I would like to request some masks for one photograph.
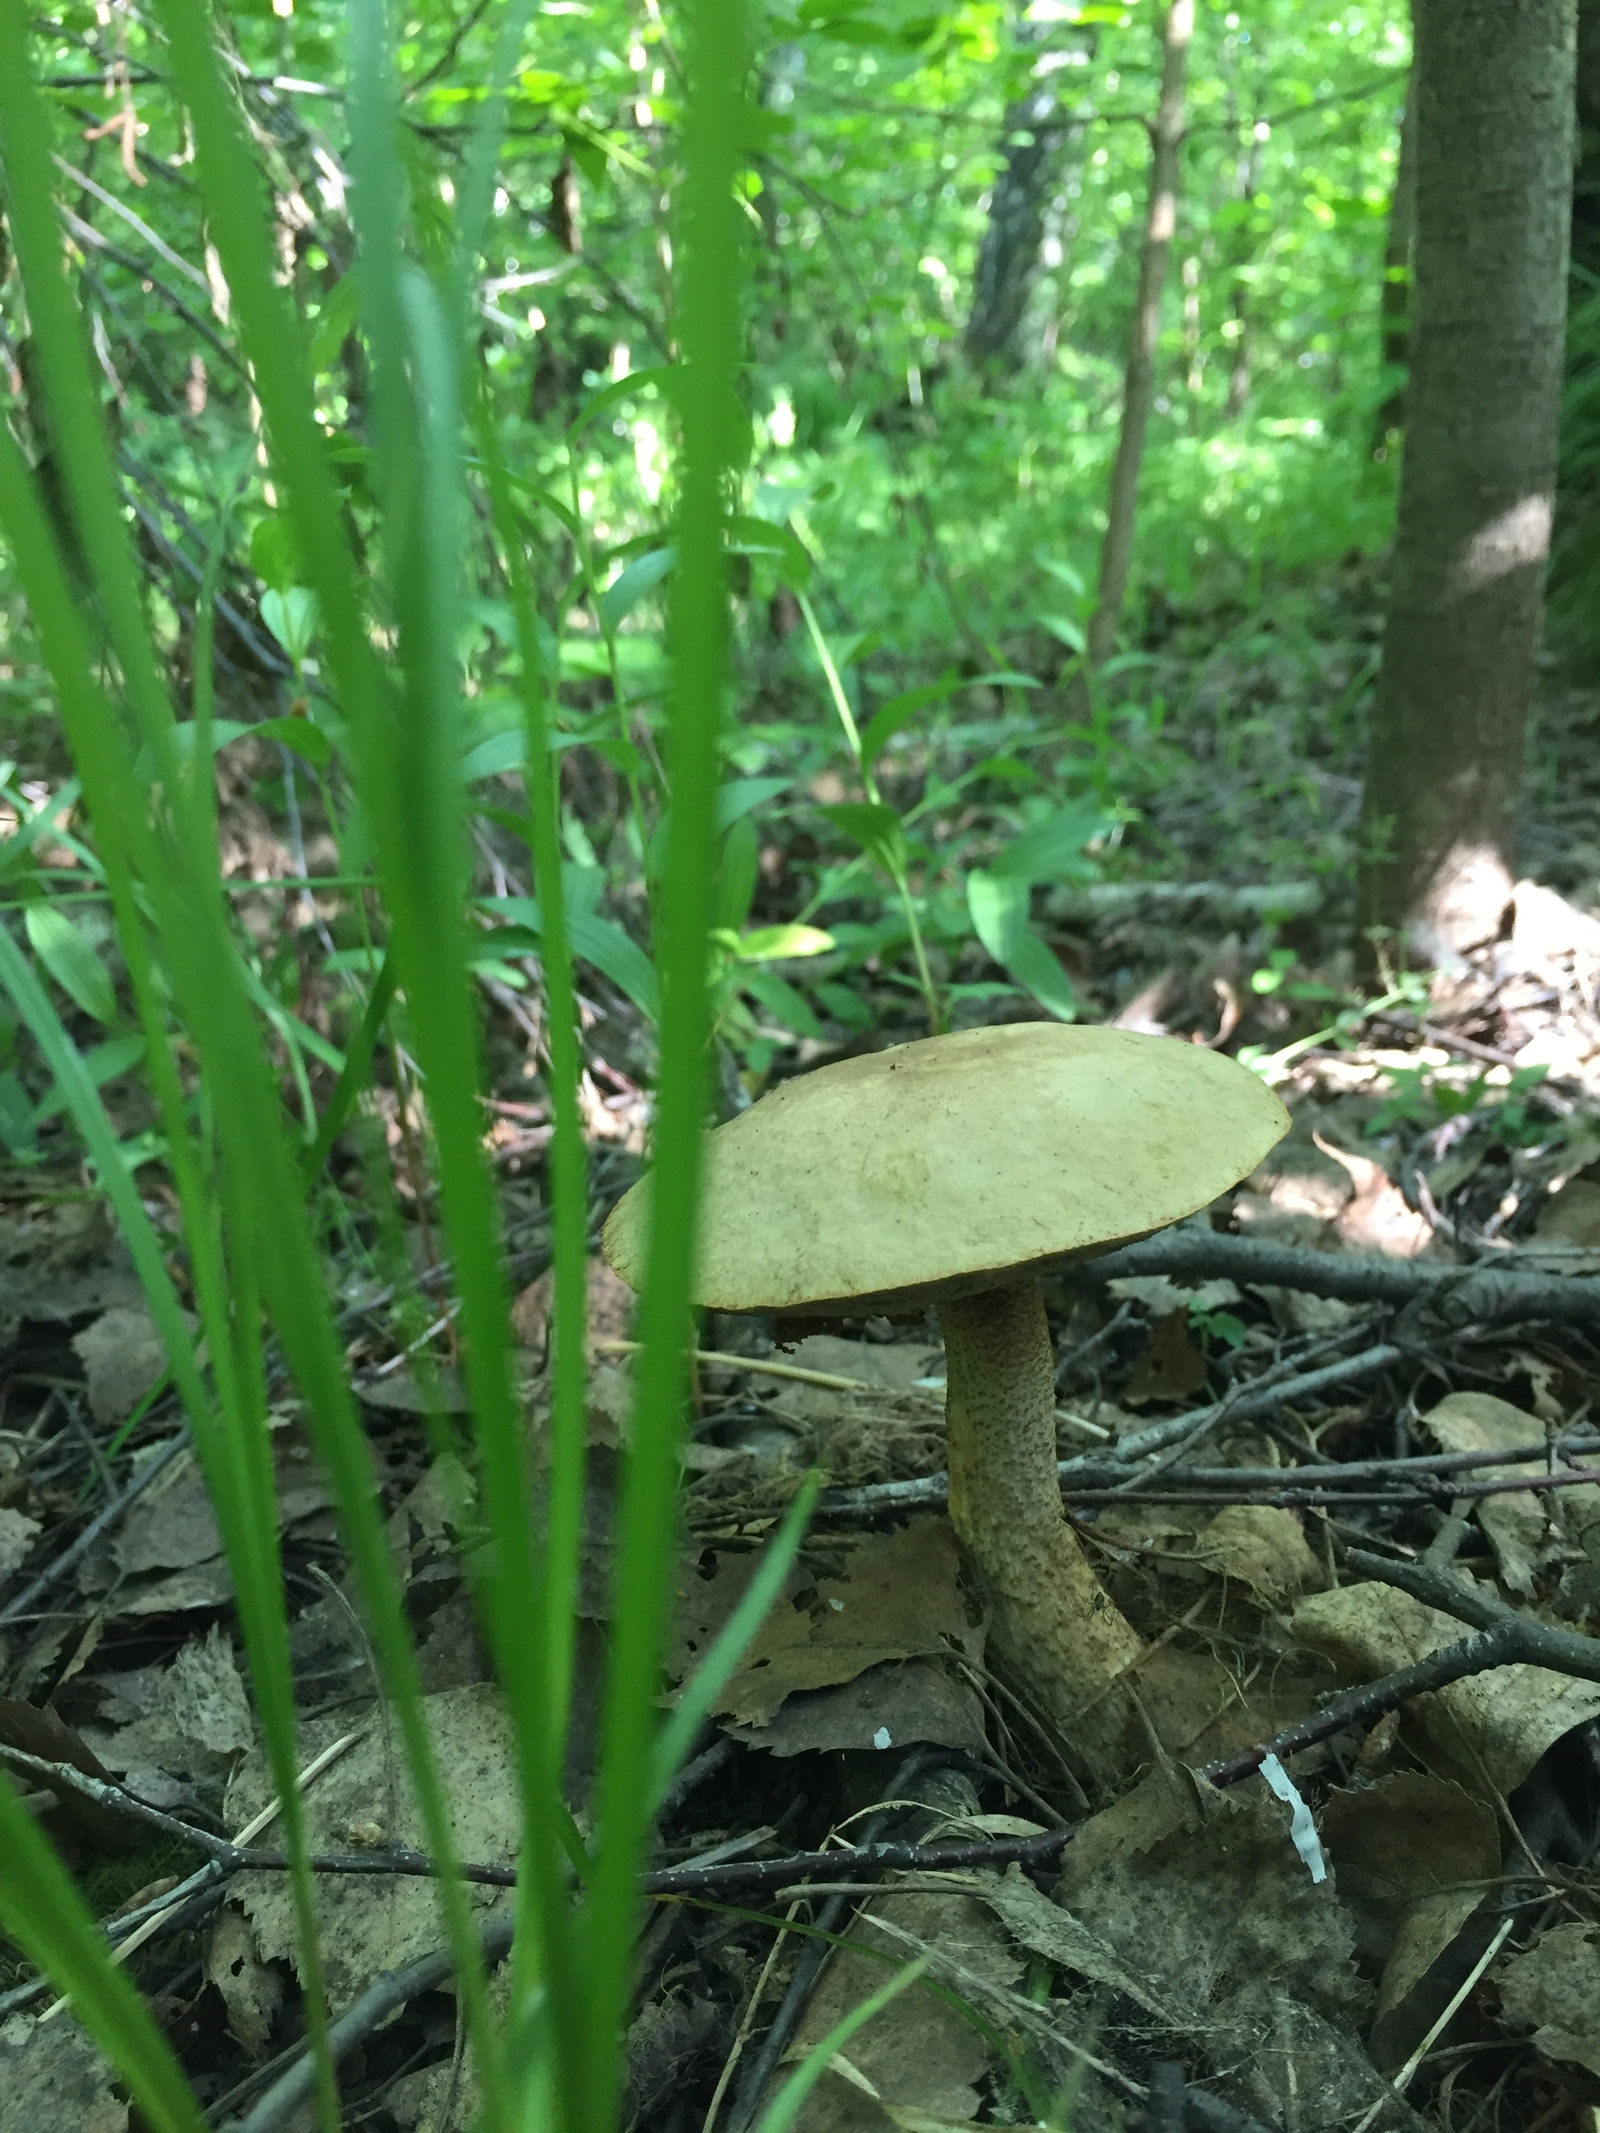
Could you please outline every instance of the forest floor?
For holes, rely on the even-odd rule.
[[[1243,1186],[1171,1233],[1049,1279],[1066,1505],[1106,1589],[1141,1635],[1119,1765],[1090,1769],[986,1655],[986,1620],[943,1513],[942,1357],[936,1326],[842,1325],[778,1350],[770,1323],[713,1316],[701,1330],[669,1671],[680,1680],[737,1603],[762,1545],[811,1467],[828,1481],[800,1561],[664,1809],[639,1949],[626,2113],[641,2133],[748,2133],[784,2071],[910,1954],[928,1979],[856,2035],[801,2111],[803,2133],[993,2125],[1513,2133],[1600,2123],[1600,1516],[1600,843],[1600,748],[1594,700],[1551,687],[1531,755],[1523,883],[1502,938],[1431,984],[1352,1004],[1347,901],[1329,854],[1353,837],[1359,758],[1307,745],[1317,704],[1348,688],[1372,652],[1354,599],[1324,656],[1262,640],[1199,675],[1169,776],[1141,802],[1144,876],[1062,894],[1050,917],[1090,1018],[1264,1052],[1294,1129]],[[285,1875],[242,1854],[272,1844],[271,1796],[235,1640],[230,1575],[135,1278],[65,1143],[0,1189],[0,1749],[118,1939],[217,2127],[302,2128],[303,2002]],[[287,1385],[274,1417],[280,1524],[332,2004],[349,2010],[345,2122],[381,2133],[469,2126],[477,2101],[429,1882],[397,1855],[421,1841],[324,1487]],[[392,1098],[385,1123],[411,1261],[398,1286],[353,1254],[341,1264],[343,1327],[420,1653],[430,1716],[487,1934],[504,1915],[517,1839],[509,1730],[477,1636],[459,1559],[475,1483],[449,1445],[462,1398],[412,1123]],[[124,2133],[129,2107],[79,2028],[0,1946],[0,2133]],[[492,1143],[502,1175],[531,1448],[543,1437],[545,1122],[514,994],[493,1019]],[[590,1455],[572,1799],[583,1812],[604,1643],[611,1494],[627,1432],[630,1296],[596,1259],[590,1284]],[[637,1171],[648,1114],[637,1019],[597,984],[584,1088],[598,1217]],[[1315,858],[1299,914],[1267,931],[1251,890],[1281,883],[1297,849]],[[244,856],[280,831],[242,785],[227,826]]]

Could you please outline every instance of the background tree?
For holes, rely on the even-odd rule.
[[[1413,84],[1417,129],[1417,225],[1407,433],[1391,591],[1362,812],[1367,851],[1358,895],[1361,925],[1399,929],[1424,961],[1447,958],[1497,932],[1515,873],[1515,820],[1553,514],[1566,303],[1575,41],[1575,0],[1416,0]]]
[[[1019,359],[1019,339],[1045,237],[1048,204],[1067,154],[1081,145],[1082,127],[1071,122],[1062,94],[1073,92],[1078,70],[1094,56],[1094,30],[1070,32],[1061,23],[1022,22],[1015,33],[1019,50],[1031,58],[1030,78],[1023,93],[1006,107],[1001,132],[1004,160],[991,189],[989,211],[974,271],[972,301],[962,342],[970,360],[1014,365]]]

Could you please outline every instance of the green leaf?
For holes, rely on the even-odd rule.
[[[1067,1023],[1076,1019],[1076,1002],[1072,985],[1059,960],[1043,939],[1029,930],[1016,944],[1005,966],[1012,976],[1056,1018]]]
[[[1057,957],[1031,928],[1029,886],[1026,880],[974,870],[967,877],[967,899],[975,933],[986,950],[1020,985],[1063,1022],[1075,1019],[1076,1005],[1072,987]]]
[[[896,695],[881,706],[861,732],[861,752],[863,765],[869,768],[891,739],[928,706],[946,700],[965,684],[959,676],[950,675],[936,682],[921,685]]]
[[[793,780],[779,777],[763,777],[731,780],[719,787],[716,799],[716,828],[723,833],[743,817],[789,789]]]
[[[754,929],[742,935],[738,947],[738,958],[744,962],[761,962],[816,955],[833,949],[834,941],[832,934],[808,925],[792,923]]]
[[[669,546],[647,552],[628,564],[605,590],[599,602],[599,617],[602,627],[608,634],[613,632],[634,607],[663,581],[676,565],[677,550]]]
[[[263,594],[260,604],[261,619],[297,668],[307,655],[320,627],[317,595],[308,588],[294,584],[283,592],[271,588]]]
[[[968,907],[977,937],[993,960],[1005,966],[1028,929],[1030,917],[1029,884],[1022,878],[998,876],[978,868],[968,873],[966,884]]]
[[[255,526],[250,539],[250,565],[266,587],[280,594],[287,593],[297,580],[298,574],[292,529],[286,517],[275,515],[264,518]]]
[[[45,901],[29,902],[24,914],[25,930],[34,952],[61,990],[85,1013],[108,1026],[116,1021],[115,990],[109,973],[86,933],[57,907]]]
[[[757,1002],[771,1019],[797,1036],[819,1042],[825,1040],[826,1032],[802,994],[775,971],[763,966],[747,966],[738,971],[738,988]]]
[[[642,948],[619,925],[579,908],[568,908],[567,927],[574,955],[591,964],[619,988],[653,1023],[659,1015],[659,985],[653,964]],[[543,925],[537,900],[523,897],[482,899],[481,907],[527,927],[535,939],[542,937]],[[490,950],[504,953],[504,945],[495,934],[488,937]]]
[[[1026,830],[988,861],[986,870],[991,876],[1014,879],[1029,884],[1052,881],[1092,879],[1098,870],[1084,855],[1085,846],[1109,827],[1104,811],[1094,803],[1082,803],[1065,809]]]
[[[681,368],[674,365],[645,367],[610,383],[596,393],[580,412],[567,433],[573,443],[595,419],[624,399],[639,391],[652,387],[660,389],[671,399],[681,391],[683,382]]]
[[[83,1054],[83,1065],[92,1086],[98,1089],[108,1081],[131,1070],[143,1059],[147,1046],[143,1033],[134,1032],[113,1038]],[[57,1085],[39,1104],[31,1116],[35,1126],[43,1124],[67,1107],[70,1097]]]
[[[820,812],[856,843],[867,857],[892,879],[898,880],[903,877],[909,859],[903,825],[895,809],[881,803],[850,802],[823,806]]]

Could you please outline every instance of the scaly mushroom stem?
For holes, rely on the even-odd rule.
[[[1029,1280],[938,1305],[946,1350],[949,1511],[953,1527],[989,1584],[993,1599],[991,1634],[1011,1670],[1072,1742],[1097,1763],[1120,1730],[1120,1699],[1104,1697],[1108,1686],[1141,1653],[1141,1639],[1101,1588],[1063,1514],[1057,1470],[1054,1353],[1042,1297],[1035,1281]]]

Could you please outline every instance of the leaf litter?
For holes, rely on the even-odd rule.
[[[1065,1819],[1077,1832],[1049,1873],[994,1865],[892,1874],[840,1930],[896,1960],[915,1954],[1005,2049],[931,1992],[914,1991],[861,2033],[813,2097],[811,2127],[991,2125],[1026,2115],[1015,2057],[1052,2082],[1076,2068],[1075,2133],[1137,2120],[1155,2063],[1170,2060],[1241,2124],[1353,2126],[1435,2124],[1443,2092],[1490,2094],[1483,2065],[1514,2069],[1532,2116],[1561,2095],[1548,2068],[1600,2074],[1593,1770],[1600,1689],[1520,1664],[1452,1682],[1283,1757],[1332,1870],[1318,1885],[1290,1839],[1291,1809],[1257,1776],[1220,1791],[1189,1774],[1314,1715],[1319,1698],[1425,1660],[1464,1636],[1464,1623],[1346,1566],[1356,1545],[1415,1562],[1449,1529],[1456,1575],[1548,1621],[1583,1624],[1600,1611],[1600,1484],[1546,1485],[1595,1457],[1585,1340],[1557,1318],[1463,1328],[1444,1311],[1317,1296],[1295,1265],[1265,1257],[1249,1276],[1063,1273],[1046,1283],[1061,1368],[1061,1456],[1119,1455],[1156,1421],[1225,1410],[1159,1473],[1175,1503],[1125,1465],[1126,1502],[1077,1514],[1105,1582],[1148,1642],[1132,1674],[1145,1731],[1110,1793],[1094,1788],[988,1663],[981,1608],[937,1507],[817,1522],[780,1602],[728,1688],[698,1757],[715,1765],[662,1818],[662,1864],[849,1846],[869,1815],[929,1841],[1005,1842]],[[1230,1202],[1201,1221],[1262,1249],[1446,1268],[1478,1259],[1564,1275],[1599,1268],[1600,1140],[1565,1103],[1600,1101],[1600,1042],[1562,906],[1519,888],[1516,929],[1482,975],[1429,1003],[1429,1026],[1547,1059],[1575,1095],[1553,1092],[1540,1140],[1497,1125],[1492,1090],[1446,1135],[1426,1091],[1467,1088],[1481,1068],[1426,1040],[1347,1042],[1292,1069],[1296,1131]],[[35,1716],[0,1729],[10,1744],[208,1825],[238,1826],[267,1794],[231,1628],[231,1592],[197,1468],[179,1457],[4,1635],[5,1688]],[[759,1327],[709,1326],[685,1481],[674,1666],[679,1680],[726,1617],[805,1466],[821,1463],[834,1487],[926,1484],[943,1466],[939,1353],[930,1327],[829,1328],[773,1356]],[[78,1423],[104,1445],[155,1382],[146,1320],[104,1227],[89,1207],[5,1217],[6,1319],[26,1353],[82,1387],[45,1393],[0,1446],[0,1582],[34,1578],[95,1498]],[[421,1422],[437,1373],[394,1371],[366,1384],[375,1457],[466,1857],[511,1863],[509,1745],[461,1575],[475,1520],[469,1471],[433,1454]],[[312,1572],[345,1570],[316,1467],[285,1408],[273,1433],[278,1514],[292,1574],[304,1750],[369,1729],[306,1793],[315,1842],[335,1851],[421,1837],[350,1612]],[[630,2042],[630,2123],[664,2125],[685,2096],[702,2116],[746,2020],[752,2052],[791,1986],[801,1936],[773,1937],[793,1898],[738,1895],[735,1916],[673,1903],[650,1913]],[[220,1909],[134,1960],[144,1990],[205,2038],[214,2096],[297,2036],[300,1991],[281,1875],[233,1876]],[[433,1994],[372,2041],[358,2093],[403,2127],[470,2123],[476,2084],[447,1993]],[[121,2133],[127,2110],[70,2020],[36,2026],[37,2003],[3,2017],[0,2125],[70,2123]],[[318,1880],[337,2004],[442,1937],[426,1880],[329,1874]],[[625,1449],[631,1318],[596,1266],[590,1289],[592,1475],[584,1545],[584,1632],[603,1640],[612,1480]],[[79,1869],[123,1878],[100,1898],[105,1916],[184,1870],[135,1819],[25,1777]],[[1226,1403],[1271,1367],[1315,1369],[1387,1340],[1402,1353],[1377,1373],[1233,1422]],[[943,1819],[885,1801],[904,1749],[956,1758],[973,1806]],[[786,2048],[792,2057],[886,1973],[849,1950],[823,1966]],[[549,1293],[536,1280],[517,1305],[535,1448]],[[175,1423],[159,1402],[119,1458],[120,1485],[155,1465]],[[1291,1503],[1296,1467],[1379,1466],[1350,1488]],[[762,1377],[768,1359],[861,1388]],[[1396,1077],[1421,1072],[1417,1104],[1394,1115]],[[368,1371],[389,1361],[381,1325],[361,1336]],[[1478,1458],[1427,1480],[1419,1460]],[[486,1917],[505,1893],[474,1889]]]

